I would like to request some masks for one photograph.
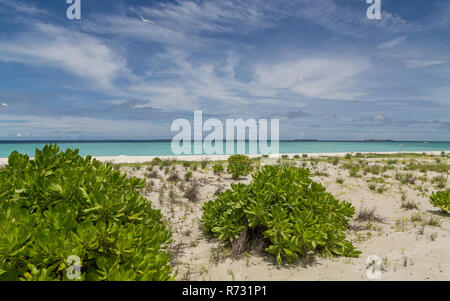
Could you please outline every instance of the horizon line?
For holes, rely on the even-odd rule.
[[[39,143],[131,143],[166,142],[171,142],[173,139],[31,139],[29,140],[0,140],[0,144],[6,144],[10,143],[14,144]],[[450,141],[446,140],[403,140],[381,139],[365,139],[361,140],[341,139],[281,139],[277,142],[375,142],[421,142],[433,142],[431,143],[439,142],[450,143]],[[222,142],[261,142],[258,140],[238,140],[222,140]],[[193,140],[192,143],[199,142],[205,142],[200,140]],[[268,143],[273,141],[267,140]]]

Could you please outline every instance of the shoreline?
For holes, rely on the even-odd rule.
[[[163,160],[186,161],[191,161],[196,162],[205,160],[210,161],[226,161],[230,155],[225,154],[223,155],[178,155],[156,156],[127,156],[123,155],[115,156],[91,156],[101,162],[109,162],[115,164],[127,164],[151,162],[154,158],[159,158]],[[329,157],[343,157],[347,154],[353,155],[358,154],[368,155],[366,154],[383,155],[410,154],[440,155],[442,151],[449,152],[449,150],[438,151],[404,151],[382,152],[345,152],[323,153],[291,153],[269,154],[268,158],[279,158],[283,155],[287,155],[291,158],[297,155],[301,157],[306,154],[308,158]],[[250,159],[255,158],[262,157],[264,154],[246,154]],[[0,158],[0,166],[7,164],[9,158]]]

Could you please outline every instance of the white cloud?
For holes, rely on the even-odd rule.
[[[365,93],[358,78],[362,72],[367,71],[371,65],[368,59],[362,58],[310,58],[306,59],[302,59],[292,62],[284,62],[270,66],[261,66],[256,69],[255,74],[257,85],[277,89],[285,89],[295,93],[310,97],[315,97],[327,99],[352,100],[356,99]],[[300,75],[303,80],[299,83],[295,81]]]
[[[47,65],[57,67],[85,79],[99,87],[106,90],[114,90],[113,81],[118,77],[120,73],[127,73],[126,61],[112,49],[99,40],[88,35],[51,25],[40,23],[35,23],[38,33],[25,33],[12,40],[4,41],[0,44],[0,60],[7,61],[14,61],[37,65]]]
[[[168,52],[167,56],[175,66],[170,73],[164,74],[171,79],[158,81],[142,80],[129,87],[130,92],[137,93],[153,107],[160,109],[178,109],[187,110],[202,109],[206,112],[212,108],[217,110],[217,106],[230,109],[233,105],[244,104],[249,102],[237,94],[233,89],[242,89],[242,84],[234,79],[234,69],[238,60],[235,56],[229,57],[224,65],[209,63],[196,64],[191,63],[185,55],[177,52]]]
[[[375,116],[371,119],[374,121],[380,121],[378,122],[389,120],[387,117],[381,114],[379,114]]]
[[[265,13],[263,6],[257,1],[177,1],[172,3],[161,3],[149,6],[131,7],[121,15],[115,16],[99,14],[93,19],[84,21],[81,25],[84,30],[93,33],[111,34],[115,36],[123,36],[129,39],[136,39],[142,41],[160,43],[164,46],[175,46],[182,47],[186,50],[206,46],[210,43],[224,43],[219,39],[205,36],[205,34],[223,33],[246,34],[256,29],[267,28],[275,25],[269,20],[273,17]],[[143,23],[138,15],[151,19],[151,23]]]
[[[378,46],[378,48],[383,49],[393,48],[395,46],[399,44],[405,40],[406,38],[407,37],[403,36],[401,37],[400,37],[390,41],[382,43]]]
[[[404,61],[406,67],[411,68],[426,67],[424,66],[438,65],[442,64],[446,62],[445,60],[437,60],[419,59],[410,59],[412,60],[408,60]]]
[[[40,9],[33,4],[29,2],[25,3],[20,1],[10,0],[0,0],[0,11],[2,10],[1,5],[5,6],[6,8],[10,10],[11,9],[22,14],[25,14],[33,16],[41,15],[45,15],[48,13],[44,10]]]

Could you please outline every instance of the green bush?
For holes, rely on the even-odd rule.
[[[205,169],[208,164],[208,161],[203,160],[202,162],[201,160],[201,165],[202,169]]]
[[[237,179],[241,176],[245,176],[249,174],[251,171],[251,163],[248,156],[242,155],[233,155],[228,158],[228,161],[227,172],[231,174],[233,179]]]
[[[310,179],[309,170],[291,166],[273,166],[267,165],[253,175],[253,181],[248,185],[240,184],[232,184],[232,189],[221,193],[217,198],[204,204],[202,222],[206,231],[214,233],[219,239],[233,243],[243,237],[255,237],[258,233],[262,234],[268,246],[265,251],[276,256],[277,261],[280,265],[284,259],[289,262],[311,251],[326,255],[337,255],[357,257],[360,252],[355,250],[351,243],[345,240],[349,222],[355,211],[350,203],[337,201],[331,194],[326,192],[324,187]]]
[[[151,161],[152,166],[153,165],[159,165],[163,162],[162,161],[160,158],[156,157]]]
[[[81,280],[172,280],[172,269],[169,265],[170,256],[165,250],[171,241],[171,235],[161,220],[162,215],[159,210],[152,209],[150,203],[138,192],[144,185],[145,179],[129,178],[111,165],[94,160],[89,156],[85,158],[78,155],[78,150],[72,151],[60,152],[59,147],[50,144],[36,151],[34,160],[30,160],[28,156],[14,152],[10,154],[8,164],[0,173],[0,280],[69,280],[67,273],[70,265],[69,256],[78,256],[81,261]]]
[[[213,165],[213,171],[215,174],[219,174],[223,172],[224,170],[224,168],[222,164],[218,163],[217,163]]]
[[[185,175],[185,180],[188,181],[192,178],[193,174],[193,173],[189,171],[189,173],[188,171]]]
[[[437,207],[441,208],[442,211],[446,213],[450,211],[450,190],[446,190],[448,191],[441,191],[433,193],[430,197],[430,203]]]

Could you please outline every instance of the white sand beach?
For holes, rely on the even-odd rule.
[[[132,156],[120,155],[118,156],[94,156],[94,158],[102,162],[108,162],[116,164],[131,163],[142,163],[151,162],[155,158],[159,158],[163,160],[186,161],[202,161],[206,160],[211,161],[226,161],[230,155],[192,155],[170,156]],[[376,154],[380,155],[399,154],[405,153],[410,154],[440,155],[441,151],[429,151],[423,152],[406,151],[404,152],[351,152],[329,153],[307,153],[306,155],[311,158],[326,157],[342,157],[349,153],[349,154],[354,155],[357,153],[362,154]],[[284,154],[269,154],[268,158],[279,158]],[[0,165],[4,165],[8,163],[8,158],[0,158]],[[246,155],[250,158],[257,158],[263,156],[260,154],[254,154],[250,155]],[[304,153],[289,153],[288,156],[292,157],[297,155],[301,157]]]
[[[448,164],[450,159],[439,156],[441,152],[427,152],[426,156],[401,156],[397,153],[375,158],[353,157],[350,161],[342,157],[336,165],[329,160],[346,154],[308,154],[307,158],[289,156],[292,164],[309,168],[315,181],[322,183],[337,199],[351,202],[357,210],[347,236],[362,253],[359,258],[329,258],[317,257],[308,263],[303,259],[288,265],[278,266],[272,256],[259,256],[250,254],[239,259],[230,258],[223,243],[204,233],[201,225],[202,205],[206,202],[214,199],[219,192],[230,188],[232,183],[250,183],[251,175],[236,181],[225,173],[219,175],[213,174],[211,162],[203,170],[198,162],[189,166],[174,163],[164,168],[146,165],[124,165],[120,168],[130,175],[146,179],[147,184],[143,193],[153,205],[161,210],[168,226],[172,229],[174,241],[171,251],[174,257],[172,265],[178,271],[177,280],[368,280],[366,259],[373,254],[381,259],[381,280],[450,280],[450,258],[448,254],[450,243],[450,216],[443,214],[429,203],[429,195],[434,191],[443,189],[437,186],[436,179],[448,176],[448,170],[443,172],[412,170],[404,170],[408,164]],[[374,171],[362,172],[352,177],[344,165],[350,162],[354,164],[364,164],[368,167],[387,167],[378,173]],[[185,198],[185,190],[196,184],[199,192],[195,201]],[[176,159],[196,161],[212,159],[212,156],[190,156]],[[366,210],[373,213],[374,221],[360,218]],[[182,180],[174,182],[167,179],[176,173]],[[183,180],[185,174],[190,171],[194,177],[189,181]],[[116,158],[112,162],[126,162],[126,158]],[[152,157],[140,158],[140,162],[150,161]],[[448,178],[444,178],[445,183],[439,183],[448,188]],[[225,160],[227,156],[219,156],[215,160]],[[114,158],[100,158],[109,162]]]
[[[450,159],[439,152],[423,152],[360,153],[350,159],[345,158],[346,153],[325,153],[289,155],[285,160],[290,164],[310,169],[313,179],[321,184],[340,201],[350,201],[356,209],[356,214],[347,233],[348,237],[362,254],[359,258],[328,258],[318,257],[278,266],[272,256],[249,254],[239,259],[230,258],[225,244],[204,233],[201,223],[202,206],[205,202],[215,199],[217,194],[231,187],[232,183],[250,183],[251,175],[234,181],[228,173],[214,174],[211,161],[221,161],[225,168],[228,155],[212,156],[158,156],[164,160],[171,160],[165,167],[149,164],[156,156],[135,157],[123,156],[96,158],[101,161],[117,164],[127,175],[146,179],[146,186],[142,193],[151,202],[153,207],[161,210],[166,223],[173,233],[173,243],[170,250],[173,256],[172,264],[179,280],[367,280],[367,257],[377,255],[381,263],[381,280],[450,280],[450,216],[442,213],[428,201],[432,192],[448,188],[448,166]],[[193,186],[197,187],[194,201],[186,198],[186,190]],[[361,166],[360,172],[352,175],[346,165],[351,164]],[[444,166],[443,170],[437,171],[427,168],[436,165]],[[174,182],[167,179],[176,173],[180,179]],[[185,181],[184,176],[192,171],[192,179]],[[274,158],[266,163],[275,163],[280,156],[269,156]],[[200,161],[209,161],[203,169]],[[0,159],[0,163],[6,164],[7,159]],[[412,163],[418,168],[408,169]],[[369,218],[365,219],[364,212],[369,213]],[[262,155],[249,156],[254,158]]]

